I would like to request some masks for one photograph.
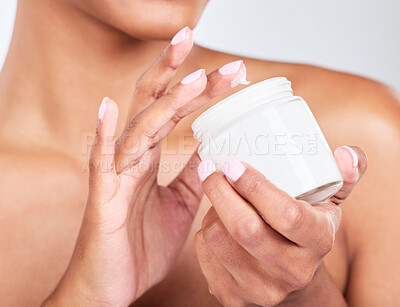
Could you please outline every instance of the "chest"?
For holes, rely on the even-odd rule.
[[[35,165],[26,165],[20,169],[5,171],[7,178],[0,178],[1,193],[0,206],[0,223],[2,230],[0,234],[0,250],[1,254],[0,269],[1,274],[0,283],[0,293],[4,306],[38,305],[54,288],[64,272],[69,262],[79,230],[87,197],[87,183],[86,174],[75,170],[61,169],[53,165],[46,167]],[[18,164],[13,166],[18,168]]]

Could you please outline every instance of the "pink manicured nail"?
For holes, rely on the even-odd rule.
[[[347,146],[343,146],[341,147],[345,149],[351,154],[353,162],[353,167],[356,168],[358,167],[358,156],[356,152],[351,147]]]
[[[232,181],[235,182],[242,176],[246,169],[245,167],[240,161],[236,160],[233,159],[226,162],[225,163],[223,167],[223,171],[226,176]]]
[[[239,85],[240,84],[246,85],[250,83],[250,82],[246,80],[247,76],[246,66],[245,65],[242,60],[238,60],[227,64],[220,68],[219,71],[221,75],[230,75],[237,74],[237,76],[231,82],[231,87],[233,88]]]
[[[234,74],[238,72],[243,62],[242,60],[238,60],[227,64],[223,66],[219,69],[220,74],[225,75],[229,75]]]
[[[172,45],[176,45],[186,40],[189,27],[184,27],[186,28],[181,29],[173,38],[171,42]]]
[[[204,69],[200,69],[192,73],[183,79],[181,82],[184,85],[190,84],[198,80],[205,71]]]
[[[198,174],[202,182],[206,180],[206,178],[216,171],[216,167],[214,163],[213,162],[209,160],[206,160],[201,162],[198,168]]]
[[[98,119],[101,120],[103,119],[106,109],[106,104],[107,100],[111,100],[107,97],[106,97],[103,99],[98,112]]]

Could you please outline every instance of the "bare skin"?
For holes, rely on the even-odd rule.
[[[64,28],[58,19],[51,20],[52,27],[43,26],[31,10],[21,11],[25,22],[33,21],[30,33],[23,31],[23,23],[17,21],[16,32],[9,57],[0,78],[1,140],[1,187],[2,194],[0,214],[2,224],[0,276],[0,291],[3,305],[38,305],[51,293],[67,267],[76,241],[88,193],[87,146],[90,142],[85,141],[82,149],[82,134],[93,134],[97,110],[102,97],[109,96],[119,102],[120,117],[124,118],[128,112],[129,102],[135,82],[162,50],[165,42],[137,43],[126,43],[126,48],[114,49],[115,43],[87,42],[88,37],[59,32],[59,28]],[[369,157],[369,171],[343,206],[343,217],[334,248],[324,261],[328,272],[351,306],[397,306],[396,295],[400,288],[400,268],[397,264],[400,242],[397,223],[400,213],[398,206],[399,193],[396,185],[400,180],[400,123],[399,101],[386,87],[359,77],[308,66],[245,59],[249,80],[254,83],[275,76],[285,76],[292,81],[296,95],[303,96],[309,104],[320,124],[332,148],[345,144],[361,146]],[[193,239],[210,205],[205,199],[197,214],[187,241],[175,265],[167,277],[138,301],[136,306],[219,306],[218,302],[210,295],[195,254]],[[201,67],[210,72],[238,57],[196,47],[171,83],[179,82],[184,76]],[[168,151],[164,148],[163,162],[187,161],[196,144],[187,146],[185,154],[179,144],[180,136],[191,134],[190,123],[201,110],[181,122],[168,139]],[[178,172],[170,171],[160,173],[160,181],[167,184]],[[126,37],[122,36],[115,40],[122,45]],[[169,150],[177,150],[181,153],[173,156]],[[211,101],[208,106],[220,101],[220,97]],[[120,120],[118,130],[122,130],[124,122]]]

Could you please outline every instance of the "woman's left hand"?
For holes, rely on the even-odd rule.
[[[341,216],[340,204],[349,194],[366,170],[367,162],[365,154],[359,148],[340,147],[335,152],[335,158],[344,179],[344,184],[340,191],[326,201],[311,205],[304,201],[296,200],[270,183],[263,175],[248,165],[235,160],[228,161],[225,165],[223,173],[215,171],[215,165],[210,161],[204,161],[199,167],[199,175],[203,182],[204,191],[213,205],[202,222],[202,229],[196,234],[196,250],[203,273],[208,281],[210,291],[224,306],[275,306],[282,303],[293,302],[295,306],[308,301],[303,297],[310,294],[305,289],[311,287],[310,283],[318,282],[315,277],[323,275],[315,272],[324,271],[323,258],[332,249],[335,239],[335,234],[340,224]]]

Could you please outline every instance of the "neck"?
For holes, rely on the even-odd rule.
[[[146,42],[134,39],[112,28],[107,26],[60,1],[19,1],[14,32],[9,53],[0,76],[0,122],[3,127],[1,137],[18,146],[30,145],[34,144],[67,152],[71,147],[69,154],[74,154],[81,149],[82,137],[94,132],[99,104],[104,96],[109,96],[119,103],[121,114],[120,123],[125,120],[123,115],[127,112],[135,81],[163,49],[165,42]]]

